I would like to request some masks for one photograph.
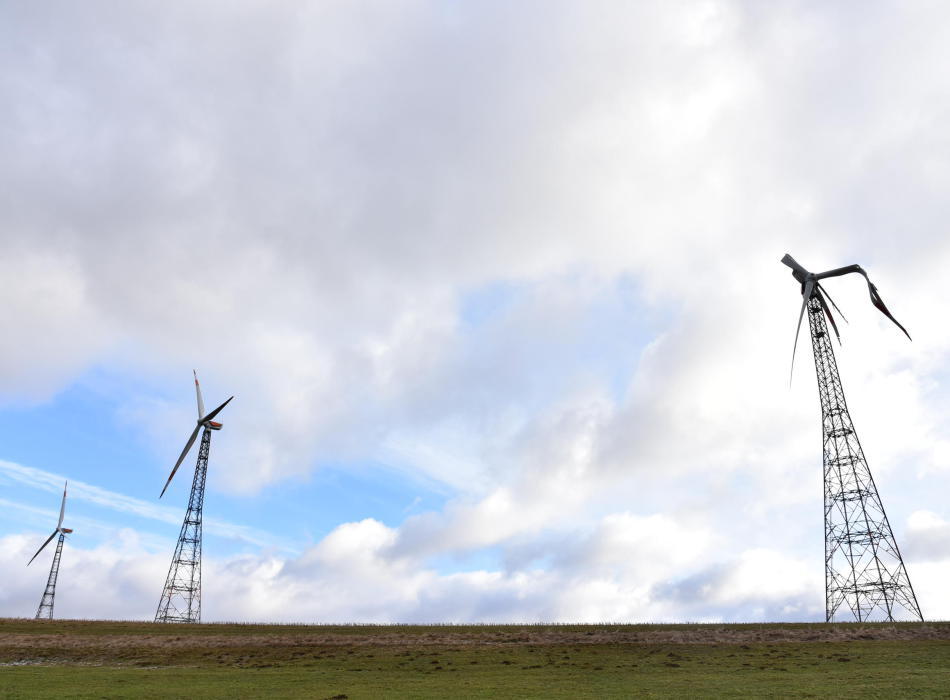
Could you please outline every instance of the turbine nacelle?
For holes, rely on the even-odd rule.
[[[195,383],[198,415],[197,420],[197,424],[213,430],[219,430],[223,427],[222,423],[211,420],[210,419],[215,414],[206,415],[199,380],[198,381],[196,370],[193,370],[194,379]]]
[[[808,271],[796,261],[789,254],[785,254],[781,261],[792,269],[792,276],[803,285],[803,290],[806,282],[809,277],[814,277],[814,275]]]

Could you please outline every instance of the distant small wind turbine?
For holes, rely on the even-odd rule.
[[[201,594],[201,563],[203,502],[210,447],[211,432],[222,429],[222,424],[213,420],[234,397],[228,399],[206,415],[199,381],[194,370],[198,415],[197,423],[178,459],[161,493],[161,498],[193,445],[200,430],[204,427],[187,510],[155,618],[155,622],[200,622]]]
[[[28,563],[28,567],[50,542],[59,534],[59,537],[45,590],[36,614],[36,619],[52,619],[54,606],[55,590],[65,535],[72,533],[72,529],[62,527],[64,518],[68,481],[64,485],[64,489],[58,523],[56,528],[50,536],[36,552]]]

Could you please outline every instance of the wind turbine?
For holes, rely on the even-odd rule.
[[[188,507],[155,617],[155,622],[200,622],[201,594],[201,565],[203,501],[210,448],[211,432],[222,429],[222,424],[213,420],[233,398],[233,396],[206,415],[199,381],[194,370],[198,415],[197,423],[168,478],[160,495],[161,499],[196,439],[199,431],[203,430],[190,496]]]
[[[807,309],[817,377],[822,415],[823,441],[826,621],[832,621],[840,608],[849,609],[855,621],[913,619],[923,620],[916,597],[882,503],[849,414],[826,322],[830,321],[840,344],[840,334],[830,308],[844,317],[820,283],[824,280],[853,273],[862,275],[867,283],[872,304],[886,316],[910,338],[909,332],[890,313],[864,269],[857,264],[813,274],[787,254],[781,260],[800,284],[803,298],[793,349],[792,368],[802,319]]]
[[[68,481],[64,485],[64,490],[58,523],[56,528],[50,536],[37,551],[29,561],[28,566],[33,562],[40,553],[58,534],[59,536],[56,549],[45,590],[36,614],[36,619],[52,619],[56,585],[63,546],[66,534],[73,533],[72,529],[62,527],[64,518],[66,497]]]

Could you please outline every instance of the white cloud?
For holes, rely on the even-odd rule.
[[[341,525],[299,557],[288,559],[266,554],[204,559],[202,608],[205,620],[336,621],[379,622],[422,621],[644,621],[674,618],[676,611],[664,597],[669,581],[707,558],[698,555],[709,543],[709,533],[687,531],[663,516],[638,517],[625,512],[606,516],[589,536],[565,547],[563,541],[549,541],[551,565],[542,569],[529,565],[506,571],[478,570],[444,574],[429,566],[426,557],[404,554],[393,548],[399,532],[371,519]],[[57,594],[57,609],[62,617],[128,617],[149,619],[153,612],[167,563],[160,555],[146,553],[133,530],[123,530],[113,539],[90,551],[66,545]],[[0,600],[0,615],[27,616],[46,577],[36,572],[49,562],[41,558],[26,574],[16,578]],[[23,535],[0,538],[0,564],[20,568],[29,555],[30,542]],[[737,598],[722,600],[716,591],[703,591],[689,602],[698,607],[705,604],[710,615]],[[736,596],[744,600],[748,593],[741,591]],[[497,540],[504,545],[511,535]]]

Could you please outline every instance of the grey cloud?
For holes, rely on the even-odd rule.
[[[907,562],[943,562],[950,559],[950,524],[932,513],[914,513],[911,517],[906,533],[900,542],[902,552]]]

